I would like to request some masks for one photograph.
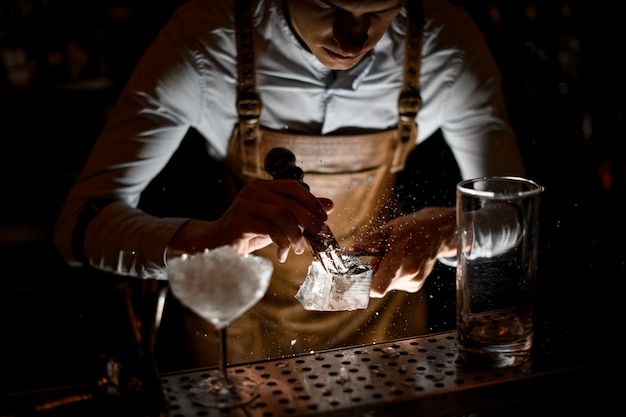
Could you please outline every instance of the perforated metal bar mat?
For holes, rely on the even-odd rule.
[[[531,362],[521,367],[503,369],[467,370],[457,363],[456,332],[450,332],[363,346],[317,352],[292,357],[232,366],[228,373],[244,375],[260,384],[260,395],[246,406],[221,411],[193,403],[189,396],[190,386],[216,370],[212,369],[191,370],[157,375],[152,372],[145,372],[124,380],[119,393],[108,393],[91,384],[66,386],[34,391],[0,394],[0,417],[134,416],[185,417],[218,416],[250,417],[319,416],[339,417],[348,416],[383,417],[460,416],[477,411],[492,410],[507,406],[507,412],[489,416],[558,415],[610,415],[613,411],[602,413],[617,399],[621,399],[621,392],[611,393],[620,384],[611,383],[615,365],[604,338],[612,335],[600,326],[608,314],[584,312],[546,317],[535,320],[535,338]],[[510,414],[510,407],[529,406],[538,406],[540,412]],[[162,408],[161,392],[166,394],[168,407]]]
[[[454,332],[437,334],[373,345],[313,353],[289,358],[230,367],[229,373],[244,375],[260,384],[260,396],[244,407],[231,409],[227,414],[263,417],[324,415],[345,416],[457,415],[487,406],[509,405],[547,396],[555,390],[563,392],[568,384],[576,385],[581,375],[585,374],[589,358],[577,354],[557,353],[560,360],[558,372],[544,358],[555,356],[551,346],[562,337],[548,327],[544,327],[542,335],[536,335],[535,345],[540,354],[532,363],[508,369],[466,370],[456,362],[457,351]],[[163,376],[163,385],[170,399],[169,417],[225,415],[224,413],[195,403],[189,398],[189,389],[195,383],[215,370],[198,370]],[[557,326],[556,332],[561,333],[568,330]]]

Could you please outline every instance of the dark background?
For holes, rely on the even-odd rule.
[[[82,381],[88,371],[82,362],[93,359],[93,352],[107,346],[114,350],[125,344],[107,334],[127,331],[126,314],[111,283],[125,285],[124,280],[63,265],[51,243],[51,231],[58,209],[106,118],[108,112],[139,56],[180,0],[92,0],[0,0],[0,172],[2,197],[0,207],[0,244],[2,267],[0,282],[0,392]],[[617,11],[610,2],[586,1],[455,0],[469,11],[483,30],[501,70],[508,109],[528,168],[528,176],[543,185],[539,264],[538,314],[593,307],[612,308],[625,273],[624,237],[625,222],[620,203],[624,200],[626,185],[625,118],[624,35]],[[454,186],[459,178],[451,154],[438,135],[411,154],[409,167],[401,176],[400,196],[408,207],[416,209],[427,204],[454,204]],[[432,332],[453,329],[454,285],[453,270],[439,264],[426,285]]]

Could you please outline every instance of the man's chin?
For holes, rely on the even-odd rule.
[[[361,59],[361,56],[353,57],[344,57],[340,55],[336,54],[324,49],[322,53],[317,55],[318,60],[325,66],[332,70],[348,70],[352,68],[358,64]]]
[[[348,70],[354,67],[358,62],[358,60],[354,62],[349,63],[343,62],[339,63],[333,60],[325,59],[327,60],[320,60],[321,63],[328,68],[335,71],[343,71]]]

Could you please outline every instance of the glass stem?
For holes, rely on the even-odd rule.
[[[218,332],[219,355],[218,362],[219,370],[227,384],[230,385],[230,382],[228,378],[226,370],[227,360],[227,349],[226,345],[227,331],[227,326],[224,326],[220,328],[219,327]]]

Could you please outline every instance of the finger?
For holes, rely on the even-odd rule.
[[[268,234],[277,247],[277,255],[279,262],[284,263],[286,260],[290,249],[293,249],[294,253],[301,254],[305,252],[305,244],[302,232],[296,221],[289,212],[276,213],[270,209],[269,217],[261,215],[257,220],[261,223],[266,223],[269,228]]]
[[[237,241],[232,244],[239,254],[248,254],[263,248],[273,243],[273,242],[269,236],[257,234],[247,234],[245,238],[241,241]]]
[[[391,290],[390,287],[394,277],[393,270],[391,270],[383,258],[379,264],[377,269],[372,278],[372,283],[370,293],[370,297],[375,298],[380,298],[387,294]]]
[[[282,263],[286,260],[288,252],[292,248],[297,255],[305,252],[305,242],[300,228],[295,218],[289,211],[281,210],[270,204],[264,204],[256,202],[251,203],[240,200],[234,203],[220,220],[221,224],[225,224],[224,230],[229,230],[233,233],[232,240],[239,241],[243,251],[252,251],[253,247],[263,243],[261,237],[265,236],[276,244],[278,258]]]
[[[331,199],[320,197],[318,199],[319,202],[322,206],[325,212],[328,214],[332,212],[334,208],[334,203]]]
[[[290,248],[298,255],[304,253],[305,247],[304,239],[300,229],[296,227],[297,232],[294,233],[288,236],[288,235],[281,231],[278,233],[272,233],[270,237],[277,247],[277,255],[279,262],[284,263],[287,259]]]

